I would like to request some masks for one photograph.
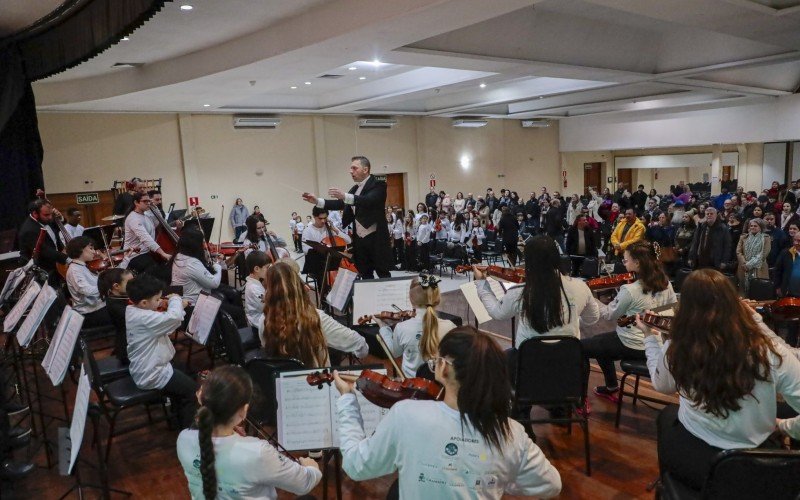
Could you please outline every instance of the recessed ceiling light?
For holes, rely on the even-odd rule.
[[[130,38],[126,36],[122,38],[121,41],[128,41],[129,39]]]
[[[297,86],[291,86],[290,89],[297,89]]]
[[[349,67],[348,66],[348,70],[352,71],[357,70],[357,67],[353,66]]]
[[[360,78],[359,76],[359,80],[365,80],[366,78],[365,76],[361,76]]]
[[[539,96],[538,99],[542,99],[545,97],[543,96]]]
[[[193,10],[193,6],[191,5],[185,4],[180,6],[180,10],[185,11],[189,11]]]
[[[203,107],[209,107],[212,105],[208,104],[203,104]]]
[[[380,60],[376,58],[377,59],[374,59],[371,63],[373,66],[378,67],[384,64]]]
[[[306,85],[311,85],[311,82],[307,81],[303,83]]]
[[[485,83],[482,83],[478,86],[481,88],[485,88],[486,86],[486,84]]]

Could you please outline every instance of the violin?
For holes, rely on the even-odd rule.
[[[437,233],[441,231],[442,231],[442,226],[441,219],[437,218],[435,224],[434,228]]]
[[[367,400],[382,408],[390,408],[399,401],[408,399],[440,401],[444,394],[444,387],[434,381],[417,377],[405,379],[401,381],[392,380],[387,376],[371,370],[363,370],[359,376],[344,374],[340,374],[341,379],[351,382],[355,382],[357,388]],[[307,376],[308,385],[317,386],[322,389],[325,384],[330,384],[333,380],[333,374],[326,369],[321,372],[315,372]]]
[[[775,319],[780,320],[787,320],[800,318],[800,298],[794,297],[785,297],[775,300],[757,302],[755,301],[743,301],[747,304],[755,308],[759,308],[768,313]]]
[[[668,331],[670,330],[673,317],[657,315],[659,314],[643,313],[645,314],[640,314],[640,318],[644,324],[654,327],[661,330]],[[618,326],[623,327],[634,325],[636,321],[636,315],[630,315],[618,318],[617,322]]]
[[[474,268],[489,275],[490,276],[514,283],[524,283],[526,279],[525,269],[521,268],[508,268],[494,265],[484,266],[474,266],[460,265],[455,268],[455,273],[465,273],[472,270]]]
[[[635,282],[637,280],[635,273],[622,273],[620,274],[612,275],[590,279],[586,281],[586,283],[590,290],[602,290],[612,288],[618,288],[623,285]]]
[[[416,310],[402,310],[398,311],[383,311],[374,315],[366,315],[361,317],[357,320],[358,325],[363,325],[372,321],[373,318],[377,318],[381,320],[402,321],[412,318],[416,316]]]

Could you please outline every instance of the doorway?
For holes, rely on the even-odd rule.
[[[405,207],[404,182],[404,173],[385,174],[387,187],[386,206],[396,206],[402,209],[406,208]]]
[[[602,162],[597,162],[595,163],[584,163],[584,195],[589,197],[589,187],[592,187],[596,192],[601,192],[601,170]]]
[[[628,168],[618,168],[617,171],[617,183],[622,182],[627,190],[632,193],[634,191],[632,188],[632,169]],[[615,185],[612,190],[612,192],[617,189],[617,185]]]

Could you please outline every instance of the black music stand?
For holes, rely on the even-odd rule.
[[[308,240],[302,241],[318,253],[325,256],[325,263],[323,267],[323,272],[322,277],[324,282],[327,282],[330,265],[332,259],[337,257],[340,258],[352,259],[352,255],[343,251],[346,247],[338,246],[339,247],[329,246],[322,243]],[[331,284],[325,285],[326,288],[323,288],[323,284],[317,283],[317,302],[321,305],[323,297],[323,290],[333,285]]]

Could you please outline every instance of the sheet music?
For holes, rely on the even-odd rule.
[[[326,297],[328,304],[340,311],[344,309],[351,290],[358,274],[348,269],[340,268],[337,273],[333,286]]]
[[[339,443],[338,421],[336,415],[336,402],[340,396],[333,384],[326,384],[320,389],[316,386],[310,386],[306,381],[306,375],[320,370],[317,369],[283,372],[275,381],[278,404],[277,420],[278,440],[288,451],[328,449],[338,447]],[[371,436],[388,410],[381,408],[366,400],[359,392],[355,391],[361,409],[366,435]],[[386,374],[385,368],[374,368],[373,371]],[[360,374],[360,369],[341,372]]]
[[[475,281],[471,281],[460,285],[460,289],[477,320],[478,324],[482,324],[492,319],[487,310],[480,299]],[[489,284],[492,291],[499,300],[505,295],[506,291],[505,287],[503,283],[488,276],[486,280]]]
[[[26,318],[18,330],[17,335],[17,341],[20,346],[27,347],[48,310],[56,298],[57,294],[55,290],[46,283],[37,296]]]
[[[24,266],[16,269],[11,272],[7,278],[2,290],[0,293],[0,306],[3,305],[8,298],[24,279],[27,270],[33,265],[33,261],[31,260]]]
[[[15,305],[4,319],[3,327],[5,332],[11,332],[17,324],[22,316],[37,296],[41,290],[41,286],[36,281],[31,281],[23,294]]]
[[[187,333],[198,343],[205,345],[221,305],[221,300],[206,293],[201,293],[196,303],[187,327]]]
[[[84,320],[83,316],[75,311],[68,305],[62,315],[56,328],[53,338],[42,363],[42,366],[49,377],[54,386],[60,385],[63,381],[70,363],[76,342]]]
[[[404,310],[413,310],[409,296],[410,286],[413,276],[401,279],[379,280],[369,280],[355,281],[354,286],[353,309],[353,319],[355,323],[359,317],[366,315],[373,315],[382,311],[396,311],[394,305]]]
[[[70,474],[75,463],[81,447],[87,418],[89,399],[91,388],[89,380],[84,368],[82,367],[74,406],[70,428],[70,460],[68,470]]]

